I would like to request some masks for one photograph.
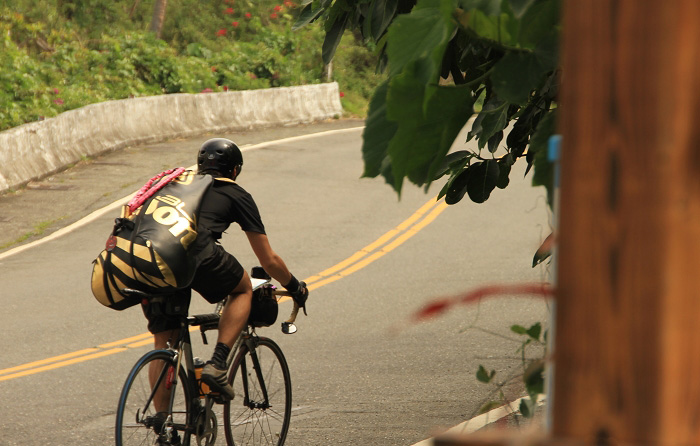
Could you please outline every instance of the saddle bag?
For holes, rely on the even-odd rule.
[[[278,305],[276,297],[272,293],[273,288],[269,285],[266,285],[254,290],[251,305],[251,309],[248,321],[249,324],[255,327],[266,327],[272,325],[276,322],[278,315]]]

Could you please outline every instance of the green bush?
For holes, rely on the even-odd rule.
[[[56,115],[62,112],[100,101],[161,94],[254,89],[325,82],[321,51],[324,30],[317,26],[306,27],[298,31],[290,30],[296,14],[295,5],[289,1],[257,0],[184,0],[169,2],[161,39],[148,32],[154,1],[118,0],[17,0],[12,8],[0,5],[0,130]],[[342,102],[351,115],[364,116],[371,91],[381,78],[374,73],[375,57],[370,50],[349,35],[343,39],[334,64],[334,76],[343,92]]]

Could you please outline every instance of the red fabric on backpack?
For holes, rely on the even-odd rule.
[[[171,169],[160,173],[149,180],[136,194],[128,203],[129,211],[133,213],[137,209],[154,194],[174,179],[180,176],[180,175],[187,170],[183,167]]]

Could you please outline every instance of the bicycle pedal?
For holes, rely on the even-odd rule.
[[[230,399],[229,399],[225,396],[219,393],[211,392],[207,395],[217,404],[224,404],[231,401]]]

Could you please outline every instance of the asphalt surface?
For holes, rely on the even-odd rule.
[[[327,130],[363,126],[362,120],[344,119],[290,127],[279,127],[246,131],[225,135],[205,135],[195,138],[168,141],[163,143],[132,147],[105,153],[100,156],[83,160],[55,174],[28,183],[25,187],[0,193],[0,253],[16,246],[30,242],[64,227],[97,210],[137,190],[157,172],[179,166],[188,167],[196,164],[196,153],[192,151],[193,145],[213,137],[229,137],[234,139],[239,146],[259,142],[268,135],[270,140]]]
[[[534,189],[514,171],[511,188],[496,193],[485,205],[463,204],[450,207],[419,228],[415,225],[408,239],[366,267],[311,292],[308,317],[299,320],[299,334],[283,337],[278,330],[264,329],[261,333],[280,342],[293,374],[294,406],[288,445],[411,445],[474,416],[483,403],[493,398],[493,389],[477,382],[474,376],[480,363],[497,370],[499,379],[516,374],[520,366],[518,343],[507,339],[510,325],[546,320],[548,307],[541,301],[509,296],[454,310],[433,323],[411,324],[410,315],[431,299],[457,294],[485,284],[545,280],[546,271],[529,267],[533,252],[550,232],[543,190]],[[145,323],[137,311],[113,312],[99,306],[89,292],[90,262],[101,250],[116,210],[61,238],[2,259],[2,254],[69,224],[132,193],[156,172],[176,165],[193,165],[196,147],[213,134],[197,138],[131,148],[92,159],[0,198],[0,297],[3,303],[3,345],[0,363],[0,445],[111,444],[117,397],[129,368],[150,348],[147,343],[136,347],[122,340],[145,333]],[[292,143],[275,143],[247,154],[241,182],[257,199],[273,245],[299,278],[309,277],[334,266],[408,220],[434,195],[407,185],[400,200],[381,179],[361,180],[361,129]],[[309,133],[362,126],[361,121],[339,120],[298,127],[265,129],[227,135],[243,146]],[[121,348],[114,354],[10,379],[10,368],[92,348],[104,352],[108,343]],[[230,230],[223,242],[248,267],[255,263],[239,235]],[[519,398],[522,389],[515,383],[504,389],[507,398]],[[193,301],[193,311],[209,311],[209,305]],[[193,346],[200,357],[208,355],[201,343]],[[39,231],[19,244],[18,238]]]

